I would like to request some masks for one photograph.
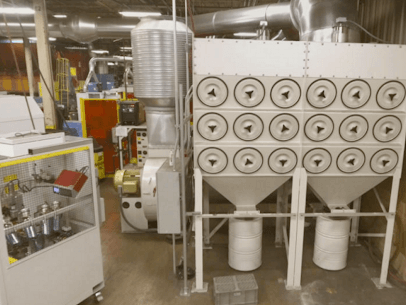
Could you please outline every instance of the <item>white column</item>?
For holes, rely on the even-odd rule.
[[[30,49],[30,44],[28,38],[25,38],[23,39],[24,43],[25,55],[26,65],[27,75],[29,88],[29,92],[31,97],[34,97],[34,77],[32,59],[32,55]]]
[[[33,0],[33,2],[35,13],[35,21],[37,41],[37,48],[39,67],[42,74],[41,80],[42,86],[43,108],[44,106],[45,124],[47,129],[56,129],[56,119],[55,106],[53,100],[54,90],[54,86],[52,69],[52,65],[49,42],[48,29],[48,24],[45,0]],[[45,84],[49,87],[50,93],[46,88]]]
[[[295,270],[295,266],[296,260],[295,262],[297,239],[298,213],[299,208],[300,188],[301,169],[297,168],[294,173],[292,183],[291,211],[291,214],[296,214],[293,216],[291,216],[290,221],[289,247],[288,260],[288,265],[286,285],[286,290],[291,290],[295,289],[294,284]]]
[[[387,279],[390,261],[391,252],[395,221],[395,217],[397,209],[397,205],[399,188],[401,176],[401,169],[398,168],[395,173],[393,177],[391,193],[389,211],[387,211],[393,215],[387,216],[387,226],[386,233],[385,242],[382,261],[381,273],[379,283],[381,287],[387,287]]]
[[[300,215],[305,213],[306,209],[306,203],[307,181],[307,175],[306,171],[303,167],[301,170],[300,183],[299,200],[298,217],[297,232],[295,266],[294,289],[301,289],[301,281],[302,267],[303,253],[304,235],[305,221],[305,217]]]
[[[209,186],[207,183],[203,182],[203,212],[204,214],[208,214],[210,213],[209,204]],[[204,220],[203,218],[203,228],[204,244],[207,246],[211,245],[210,244],[210,220],[209,218],[205,218]]]

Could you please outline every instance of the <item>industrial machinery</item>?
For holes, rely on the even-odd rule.
[[[99,203],[97,193],[92,140],[73,137],[48,138],[40,132],[44,127],[44,121],[35,121],[36,132],[32,131],[31,120],[25,103],[9,102],[7,107],[1,109],[3,113],[8,107],[13,109],[15,114],[20,115],[20,125],[14,127],[13,138],[21,134],[24,140],[6,144],[15,147],[13,156],[2,156],[0,163],[0,199],[3,224],[0,228],[1,267],[0,300],[1,304],[14,304],[18,305],[29,304],[37,305],[46,303],[53,304],[77,304],[95,293],[101,301],[100,290],[104,287],[103,270],[99,226]],[[38,112],[37,105],[30,102],[28,106],[34,115]],[[20,291],[24,286],[24,294]],[[2,149],[1,154],[7,151]]]
[[[138,168],[132,165],[124,166],[121,156],[121,170],[116,172],[115,179],[115,184],[121,196],[121,202],[122,232],[157,232],[161,234],[181,234],[181,205],[182,189],[181,172],[183,167],[189,177],[185,196],[191,201],[191,155],[189,151],[184,163],[179,156],[179,148],[190,144],[186,137],[190,136],[190,132],[185,134],[182,141],[176,125],[178,115],[184,117],[175,106],[175,101],[178,93],[184,98],[186,92],[179,92],[174,84],[175,70],[175,63],[167,58],[174,58],[173,31],[173,22],[168,20],[145,18],[132,30],[134,94],[145,107],[146,115],[146,130],[136,126],[128,126],[127,122],[138,123],[134,119],[134,114],[126,110],[137,110],[127,102],[120,111],[121,126],[115,127],[115,134],[118,138],[121,153],[121,140],[133,130],[137,133],[138,161]],[[186,52],[183,46],[178,51],[176,66],[179,70],[179,82],[186,90]],[[191,35],[184,24],[180,22],[176,22],[178,28],[177,35],[177,44],[185,46],[187,34],[191,42]]]
[[[374,281],[379,288],[386,285],[394,221],[397,199],[405,142],[405,130],[402,125],[405,120],[406,67],[403,59],[406,55],[405,47],[396,45],[359,44],[359,31],[353,24],[357,19],[355,1],[315,1],[295,0],[288,4],[262,6],[265,16],[279,17],[269,21],[285,24],[291,21],[299,31],[301,42],[285,41],[243,40],[206,38],[194,40],[194,136],[196,256],[196,278],[194,292],[208,291],[203,282],[203,230],[208,218],[229,218],[229,266],[240,271],[249,271],[261,267],[262,219],[266,217],[290,217],[290,231],[285,224],[282,234],[286,248],[288,264],[286,287],[291,290],[300,288],[305,217],[317,217],[314,263],[327,270],[339,270],[346,266],[351,218],[365,216],[383,216],[387,218],[387,227],[381,277]],[[350,204],[388,177],[393,178],[390,209],[373,214],[363,213]],[[208,33],[225,32],[245,14],[245,9],[203,15],[195,22]],[[256,205],[291,178],[291,191],[292,197],[290,213],[287,209],[286,195],[284,212],[258,213]],[[235,206],[234,214],[209,214],[207,184],[217,190]],[[326,207],[327,213],[306,213],[306,191],[307,185]],[[317,15],[327,11],[327,17],[321,21]],[[219,22],[225,18],[228,24]]]
[[[129,100],[125,100],[127,101],[122,101],[120,104],[119,114],[120,122],[121,125],[132,125],[136,126],[141,124],[145,121],[144,112],[144,107],[140,103],[139,101]]]

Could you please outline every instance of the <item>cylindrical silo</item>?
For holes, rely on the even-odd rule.
[[[133,69],[134,91],[135,97],[146,106],[146,116],[150,148],[165,148],[172,147],[175,141],[175,81],[174,46],[173,32],[175,27],[172,20],[145,18],[132,30],[131,35],[133,55]],[[187,29],[186,25],[178,21],[176,25],[177,29],[177,58],[178,78],[179,84],[183,85],[184,97],[186,89],[186,35],[188,35],[190,43],[192,39],[192,33]]]

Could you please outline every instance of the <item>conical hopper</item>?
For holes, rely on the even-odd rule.
[[[205,181],[220,193],[233,204],[237,207],[237,211],[250,211],[255,210],[255,206],[271,194],[288,180],[291,178],[287,176],[275,177],[257,177],[204,177]]]
[[[308,185],[316,196],[323,202],[331,208],[341,207],[345,207],[350,203],[386,179],[388,177],[328,177],[325,176],[321,177],[308,177]]]

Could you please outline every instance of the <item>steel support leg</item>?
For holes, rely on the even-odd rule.
[[[276,218],[275,237],[275,246],[278,247],[282,247],[283,241],[283,227],[282,218]],[[285,189],[283,184],[282,186],[278,188],[277,193],[276,212],[278,213],[282,213],[282,207],[283,203],[284,193]]]
[[[205,248],[209,247],[210,249],[210,220],[209,218],[205,218],[204,220],[203,218],[203,228],[204,244]],[[203,212],[204,214],[208,214],[210,213],[209,208],[209,186],[207,183],[203,182]]]
[[[293,177],[292,192],[291,213],[296,215],[291,216],[290,221],[290,231],[289,244],[288,263],[288,267],[286,285],[286,289],[289,290],[295,289],[294,285],[295,267],[295,260],[297,240],[297,235],[298,213],[299,204],[300,182],[301,171],[299,168],[295,170]]]
[[[192,293],[202,293],[207,292],[208,284],[203,282],[203,221],[202,217],[195,216],[195,260],[196,267],[195,265],[196,272],[195,277],[195,281],[192,288]],[[202,214],[203,210],[203,182],[202,175],[200,169],[194,168],[195,190],[195,212]]]
[[[387,279],[390,261],[391,252],[395,221],[395,217],[397,209],[398,194],[401,175],[401,169],[397,169],[393,178],[390,201],[389,210],[388,212],[392,214],[387,217],[387,224],[385,241],[382,260],[381,273],[379,281],[379,284],[377,280],[373,280],[378,288],[392,287],[387,283]]]
[[[351,223],[351,227],[350,240],[352,245],[356,245],[358,244],[358,240],[359,226],[360,217],[353,217]],[[357,213],[360,212],[361,208],[361,197],[360,197],[353,201],[353,208]]]
[[[306,202],[307,180],[307,174],[304,168],[301,169],[300,180],[299,200],[298,215],[297,232],[296,249],[295,264],[295,268],[294,283],[293,288],[298,290],[301,289],[301,277],[302,269],[303,251],[304,235],[305,221],[305,217],[300,215],[305,213],[306,207]]]

